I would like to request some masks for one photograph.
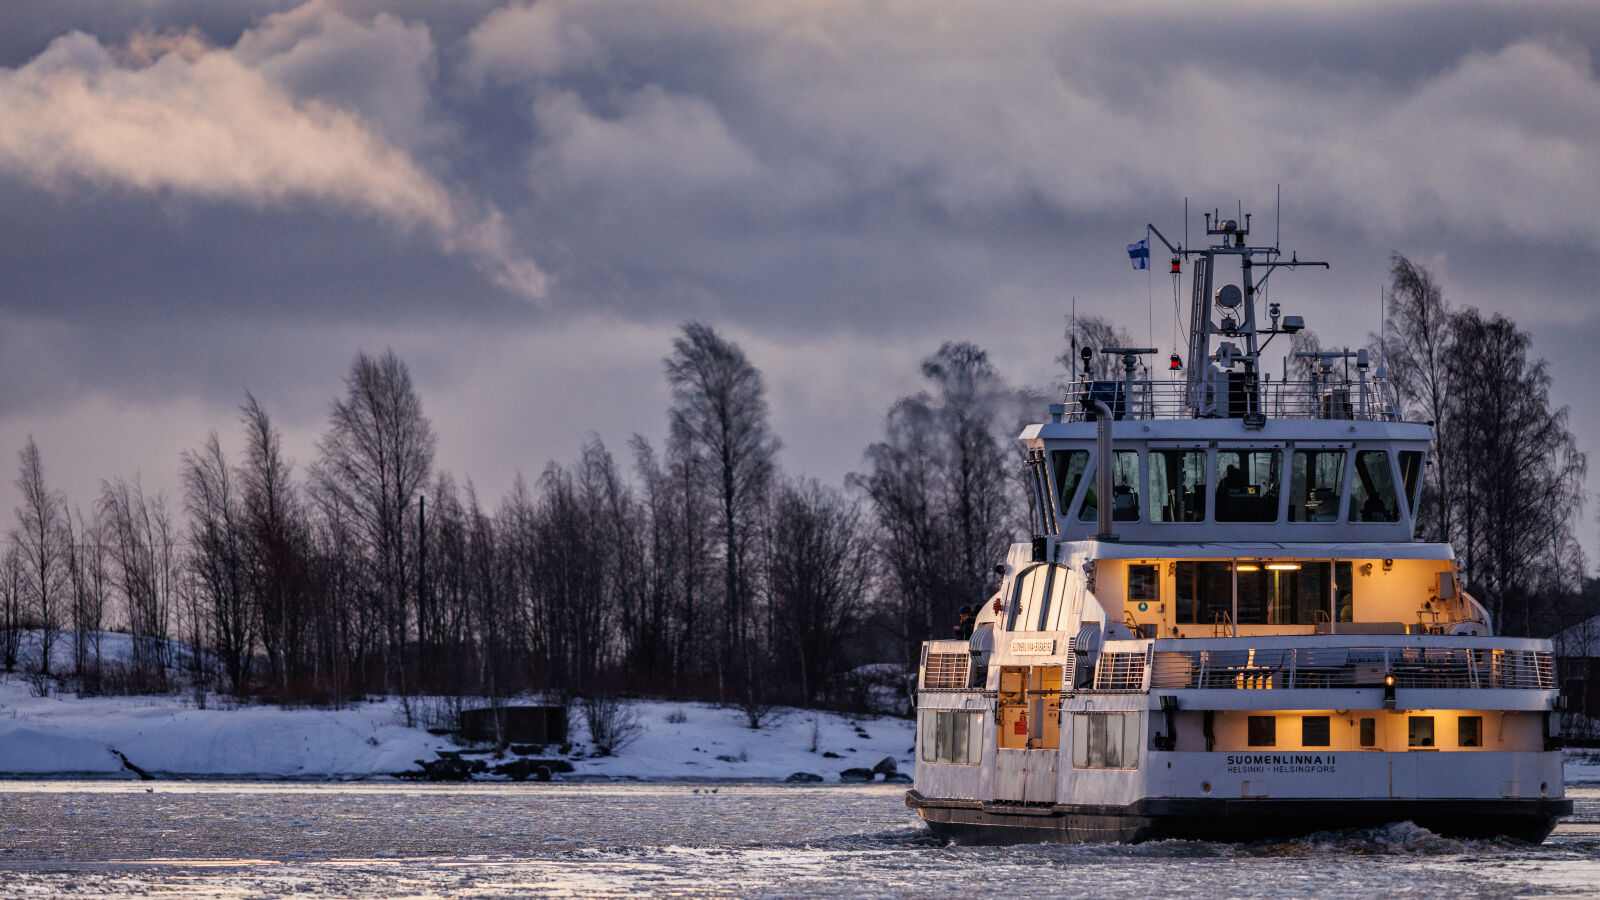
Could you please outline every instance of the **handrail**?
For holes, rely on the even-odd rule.
[[[1388,396],[1387,383],[1379,380],[1326,383],[1315,380],[1265,381],[1254,389],[1253,407],[1270,418],[1400,421],[1397,409]],[[1079,380],[1066,385],[1064,421],[1087,421],[1095,403],[1107,404],[1116,419],[1183,419],[1195,417],[1193,400],[1188,393],[1190,385],[1183,381],[1164,381],[1148,378],[1131,380]]]

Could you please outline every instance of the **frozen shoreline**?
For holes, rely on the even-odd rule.
[[[469,759],[501,760],[405,723],[397,701],[368,702],[338,710],[242,705],[217,708],[214,697],[203,710],[183,695],[112,697],[33,696],[31,686],[18,676],[0,678],[0,779],[138,779],[122,758],[159,779],[295,781],[390,780],[445,752],[465,752]],[[613,756],[593,757],[581,716],[574,713],[570,735],[572,773],[557,777],[567,781],[773,782],[800,771],[822,776],[822,783],[839,783],[838,772],[851,767],[871,768],[888,756],[903,771],[910,772],[914,725],[906,719],[843,716],[806,710],[782,710],[760,730],[746,728],[741,711],[706,704],[642,701],[630,705],[640,724],[636,737]]]

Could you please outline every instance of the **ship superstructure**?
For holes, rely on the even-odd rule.
[[[1552,713],[1560,700],[1548,641],[1495,636],[1489,614],[1463,587],[1451,546],[1413,540],[1421,483],[1433,434],[1428,424],[1402,421],[1382,368],[1365,350],[1304,353],[1310,378],[1274,380],[1260,363],[1265,345],[1304,326],[1274,303],[1258,318],[1262,287],[1277,269],[1319,265],[1249,243],[1249,222],[1206,216],[1207,248],[1192,251],[1167,243],[1175,274],[1186,260],[1192,282],[1187,366],[1173,356],[1173,377],[1160,381],[1136,366],[1153,348],[1097,348],[1123,363],[1123,379],[1073,382],[1044,422],[1023,430],[1033,492],[1035,538],[1013,547],[999,567],[999,590],[979,609],[970,638],[926,642],[920,671],[916,777],[907,799],[935,831],[964,842],[1133,841],[1162,837],[1249,838],[1408,820],[1451,836],[1509,835],[1539,842],[1568,811]]]

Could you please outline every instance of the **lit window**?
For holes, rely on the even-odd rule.
[[[1408,724],[1409,732],[1409,747],[1435,747],[1434,732],[1434,718],[1430,716],[1414,716],[1409,718]]]
[[[1276,745],[1276,739],[1275,734],[1276,718],[1272,716],[1249,716],[1247,722],[1247,730],[1248,746],[1255,747],[1272,747]]]

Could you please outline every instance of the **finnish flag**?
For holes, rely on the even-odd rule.
[[[1149,240],[1148,235],[1145,239],[1127,246],[1127,250],[1134,270],[1149,269]]]

